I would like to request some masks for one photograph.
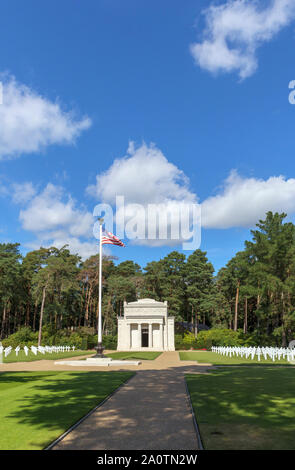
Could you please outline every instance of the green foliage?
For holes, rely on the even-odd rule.
[[[79,349],[84,350],[94,349],[97,344],[97,334],[93,334],[94,330],[92,328],[82,327],[74,331],[67,329],[55,330],[48,325],[43,328],[42,345],[55,346],[74,346]],[[12,346],[14,348],[18,346],[24,347],[25,346],[37,345],[38,333],[33,333],[31,329],[27,327],[24,327],[1,342],[4,347]],[[116,350],[117,348],[117,336],[107,335],[103,335],[103,344],[105,349]]]
[[[139,265],[130,260],[129,260],[122,262],[116,267],[116,271],[118,275],[129,278],[132,276],[135,276],[141,273],[141,269]]]
[[[199,332],[196,339],[194,333],[186,333],[183,337],[180,335],[175,335],[175,341],[176,349],[186,349],[184,350],[193,349],[206,349],[210,350],[212,346],[238,346],[243,344],[243,339],[240,338],[240,332],[234,332],[234,330],[217,328],[213,329]]]
[[[27,327],[23,327],[15,333],[11,335],[7,338],[3,340],[2,341],[2,345],[5,347],[12,346],[10,347],[15,348],[18,346],[23,347],[26,345],[28,346],[36,344],[37,340],[37,334],[33,333],[31,329]]]
[[[186,274],[187,296],[188,306],[192,316],[192,320],[196,323],[201,319],[208,318],[215,306],[213,276],[214,268],[212,264],[207,260],[206,253],[198,249],[189,256],[185,268]]]
[[[74,346],[79,349],[87,350],[87,337],[81,335],[81,333],[69,330],[53,330],[49,327],[45,327],[43,332],[42,343],[43,346],[47,345],[50,346]],[[23,347],[26,345],[29,347],[33,345],[37,346],[38,338],[38,332],[33,333],[31,329],[27,327],[24,327],[15,333],[2,340],[2,345],[5,347],[11,346],[14,348],[18,346]],[[85,337],[86,342],[84,344],[85,348],[82,348],[82,341]]]
[[[88,347],[87,337],[83,337],[82,339],[81,337],[81,349],[82,349],[86,350]]]
[[[244,346],[248,347],[253,346],[277,346],[278,342],[274,336],[270,335],[262,334],[257,330],[252,333],[244,334],[242,330],[234,331],[230,329],[216,328],[210,330],[204,331],[199,332],[197,336],[196,347],[200,349],[205,348],[209,350],[213,346]]]
[[[289,341],[295,338],[295,224],[283,222],[286,215],[268,212],[264,220],[259,221],[255,230],[251,230],[252,240],[246,241],[244,250],[239,252],[214,276],[214,269],[205,252],[198,249],[186,257],[184,253],[173,251],[158,261],[149,262],[143,269],[131,259],[115,265],[112,257],[103,256],[102,309],[103,334],[114,336],[117,332],[117,317],[123,315],[124,303],[147,297],[162,301],[167,301],[169,314],[174,316],[179,325],[175,331],[182,336],[176,339],[176,347],[181,348],[209,347],[213,344],[236,344],[240,341],[246,345],[287,345]],[[86,344],[92,348],[96,343],[95,332],[97,328],[98,308],[98,277],[99,255],[91,256],[82,262],[78,255],[71,254],[67,246],[58,249],[54,247],[35,250],[22,257],[17,243],[2,243],[0,247],[0,335],[2,339],[24,327],[30,327],[33,332],[39,331],[42,344],[74,344],[80,347]],[[198,332],[198,325],[204,323],[214,331],[234,330],[235,334]],[[198,337],[197,342],[191,335],[185,336],[188,322]],[[27,337],[27,342],[36,342],[36,335]],[[114,341],[106,338],[107,343],[114,347]],[[14,344],[23,338],[12,338]]]
[[[229,329],[210,329],[212,330],[203,331],[199,332],[197,336],[197,341],[196,343],[198,348],[202,349],[203,348],[209,349],[213,346],[239,346],[242,344],[239,335],[239,333]]]
[[[195,335],[193,333],[189,332],[187,333],[185,333],[182,340],[184,344],[192,345],[196,340]]]
[[[255,335],[245,338],[249,344],[257,343],[262,344],[275,344],[286,346],[295,335],[295,317],[294,313],[295,297],[295,225],[291,223],[284,223],[286,214],[268,212],[265,219],[256,224],[257,229],[251,231],[252,241],[246,241],[244,251],[237,253],[218,274],[216,285],[220,299],[220,304],[214,324],[221,323],[225,321],[236,329],[243,327],[244,332]]]
[[[255,331],[251,333],[245,334],[240,329],[239,333],[242,344],[244,346],[250,347],[251,346],[280,346],[281,331],[278,332],[277,336],[276,338],[275,331],[272,335],[268,335],[258,330],[255,330]]]
[[[196,339],[194,334],[192,333],[186,333],[183,335],[175,335],[175,346],[176,350],[187,350],[196,348]]]
[[[182,349],[181,346],[183,342],[182,341],[182,335],[178,334],[175,334],[175,346],[176,350]]]
[[[103,346],[106,348],[104,349],[112,350],[116,350],[117,348],[117,336],[105,335],[104,335],[102,340],[103,342]]]

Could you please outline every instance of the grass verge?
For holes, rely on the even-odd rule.
[[[62,434],[88,412],[102,401],[112,392],[134,374],[130,372],[83,372],[6,372],[0,374],[0,450],[39,450],[44,448]]]
[[[77,350],[69,352],[49,353],[42,354],[38,352],[36,355],[29,350],[27,357],[22,349],[17,356],[14,350],[5,358],[3,353],[3,363],[26,362],[38,361],[43,360],[57,360],[65,358],[70,358],[78,356],[87,355],[93,355],[93,351],[85,350],[87,351],[81,350]]]
[[[253,360],[234,356],[234,357],[225,356],[212,352],[204,352],[187,351],[183,352],[179,352],[180,360],[187,361],[195,361],[199,363],[209,363],[213,365],[261,365],[263,366],[268,365],[272,366],[283,365],[293,365],[288,363],[286,359],[282,359],[279,361],[274,362],[270,359],[266,360],[262,357],[260,362],[256,359]]]
[[[134,351],[130,352],[125,352],[117,351],[119,352],[115,352],[106,354],[106,356],[110,357],[113,359],[118,359],[122,360],[126,359],[126,360],[130,359],[145,360],[153,360],[160,356],[163,352],[147,351],[140,351],[138,352]]]
[[[205,450],[295,450],[295,377],[294,370],[290,368],[266,368],[221,368],[205,374],[187,374],[186,378],[194,410]]]

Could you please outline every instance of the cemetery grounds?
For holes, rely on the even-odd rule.
[[[185,371],[185,376],[204,448],[208,450],[221,449],[227,450],[270,449],[295,449],[295,386],[294,367],[282,359],[279,363],[264,359],[260,361],[236,357],[222,356],[212,352],[203,352],[183,351],[178,354],[186,370],[186,361],[196,361],[196,372],[192,369]],[[32,372],[0,372],[0,449],[6,450],[23,449],[43,449],[100,403],[135,373],[130,371],[71,371],[40,370]],[[162,353],[146,352],[114,352],[108,353],[111,357],[121,359],[155,359]],[[11,352],[10,361],[16,361]],[[83,353],[93,355],[92,350]],[[74,351],[78,356],[84,352]],[[33,354],[32,360],[37,360]],[[16,359],[21,361],[21,355]],[[73,351],[69,353],[73,358]]]
[[[102,371],[69,371],[46,371],[0,372],[0,450],[40,450],[45,448],[91,410],[98,405],[121,385],[135,374],[134,372]],[[30,350],[27,356],[22,349],[18,354],[13,351],[3,359],[3,363],[26,362],[49,360],[54,361],[60,359],[94,355],[95,351],[84,351],[78,350],[51,354],[35,355]],[[127,353],[114,351],[107,355],[116,359],[130,359],[155,360],[162,352],[137,352]]]
[[[0,450],[40,450],[45,448],[91,410],[100,403],[128,379],[133,376],[133,372],[117,371],[112,372],[76,371],[71,372],[59,371],[37,371],[32,372],[0,372]]]
[[[283,360],[274,363],[270,360],[253,361],[243,358],[222,356],[212,352],[180,352],[180,360],[196,360],[200,364],[210,363],[217,367],[200,374],[186,374],[186,380],[204,448],[208,450],[295,450],[295,382],[294,365],[290,364]]]

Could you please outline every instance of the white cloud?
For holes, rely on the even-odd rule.
[[[31,232],[38,238],[28,245],[32,248],[43,246],[53,246],[60,247],[68,243],[72,252],[77,252],[84,258],[93,254],[97,253],[98,247],[97,242],[94,240],[92,232],[93,224],[93,215],[83,206],[77,206],[76,202],[68,195],[66,195],[63,188],[49,183],[42,191],[36,194],[36,189],[32,188],[35,192],[24,209],[20,210],[19,216],[23,229]]]
[[[269,41],[283,28],[289,25],[295,18],[295,0],[273,0],[268,7],[262,7],[262,2],[251,0],[229,0],[224,4],[217,6],[210,5],[204,12],[206,25],[201,42],[192,44],[190,50],[197,64],[202,68],[212,72],[230,72],[237,71],[242,79],[246,78],[254,73],[257,67],[256,49],[265,42]]]
[[[196,200],[196,195],[189,190],[189,182],[184,173],[173,164],[169,162],[160,150],[153,144],[149,145],[143,144],[136,149],[132,141],[125,157],[115,160],[109,169],[104,173],[97,175],[96,180],[96,184],[88,187],[87,192],[102,201],[111,204],[115,202],[116,195],[124,195],[126,203],[137,203],[141,204],[152,203],[159,203],[167,200],[188,201],[192,202]]]
[[[99,253],[99,246],[98,242],[86,241],[82,241],[78,238],[74,237],[65,237],[64,239],[60,238],[53,239],[52,246],[59,248],[67,244],[71,252],[76,254],[77,253],[84,259],[85,259],[91,256]],[[105,248],[104,250],[104,254],[107,254]]]
[[[265,180],[253,178],[242,178],[234,170],[227,179],[221,192],[215,196],[207,198],[202,204],[202,227],[222,229],[234,227],[250,227],[255,225],[259,219],[264,219],[267,211],[278,212],[285,212],[290,214],[295,212],[295,178],[286,179],[282,176],[274,176]]]
[[[31,182],[25,182],[23,183],[16,183],[12,184],[12,199],[14,203],[19,204],[24,204],[28,202],[34,197],[36,193],[36,189],[35,188]]]
[[[137,148],[131,141],[126,156],[115,160],[108,170],[96,176],[96,184],[88,187],[87,192],[99,201],[113,205],[116,200],[116,196],[124,196],[125,205],[124,209],[126,226],[132,226],[132,219],[138,219],[140,212],[145,211],[140,227],[149,226],[154,233],[154,239],[133,239],[132,243],[155,246],[179,244],[182,240],[181,235],[177,240],[171,238],[171,230],[176,226],[179,219],[179,212],[183,203],[197,203],[196,194],[189,189],[189,180],[179,168],[167,160],[163,153],[153,144],[149,145],[143,144]],[[147,209],[148,204],[154,204],[162,221],[167,216],[167,239],[158,239],[161,225],[158,218],[154,219],[148,214]],[[147,236],[147,231],[142,228],[139,236]],[[116,214],[117,221],[122,213],[121,209]],[[130,239],[132,230],[128,232]],[[133,233],[137,232],[136,227]],[[141,205],[140,209],[137,205]]]
[[[30,243],[26,243],[26,247],[32,250],[36,250],[40,248],[40,246],[45,247],[49,247],[53,246],[59,249],[67,244],[69,249],[72,254],[78,254],[84,260],[91,256],[99,253],[99,247],[98,243],[87,241],[81,241],[80,239],[73,237],[65,237],[63,238],[50,239],[44,238],[39,238]],[[104,254],[107,255],[106,249],[104,247]]]
[[[91,120],[87,117],[77,120],[73,113],[63,111],[57,102],[52,102],[47,99],[28,87],[17,82],[14,77],[3,76],[3,104],[0,105],[0,159],[19,156],[19,154],[37,152],[52,144],[72,144],[81,133],[91,125]]]
[[[0,176],[0,196],[8,196],[10,195],[10,191],[9,186],[6,180],[6,177],[5,179]]]
[[[63,188],[49,183],[42,192],[33,197],[27,207],[20,211],[20,219],[25,230],[29,230],[35,232],[43,232],[66,228],[68,232],[71,236],[87,236],[91,235],[93,220],[92,214],[83,208],[77,208],[73,199],[69,196],[65,198],[64,192]]]

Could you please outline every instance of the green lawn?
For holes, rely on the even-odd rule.
[[[153,360],[160,356],[163,352],[146,351],[142,351],[136,352],[137,351],[127,352],[122,352],[118,351],[120,352],[115,352],[106,354],[106,356],[110,357],[114,359],[126,359],[147,360]]]
[[[290,365],[285,358],[274,362],[270,360],[265,361],[262,357],[260,362],[256,359],[253,360],[234,356],[234,357],[225,356],[212,352],[202,352],[187,351],[183,352],[179,352],[180,360],[187,361],[196,361],[200,363],[209,363],[213,365],[260,365]]]
[[[42,354],[38,352],[37,355],[33,354],[30,350],[27,357],[22,349],[17,356],[14,350],[5,358],[3,353],[3,363],[22,362],[27,362],[43,360],[57,360],[65,358],[69,358],[88,354],[93,356],[93,351],[76,350],[69,352],[52,353],[52,354],[48,353]]]
[[[42,449],[48,445],[99,403],[121,384],[134,374],[130,372],[79,372],[10,372],[0,373],[0,450],[31,450]]]
[[[267,367],[255,368],[238,367],[236,368],[222,368],[203,374],[186,375],[187,382],[205,450],[223,450],[295,450],[295,370],[290,368]]]

